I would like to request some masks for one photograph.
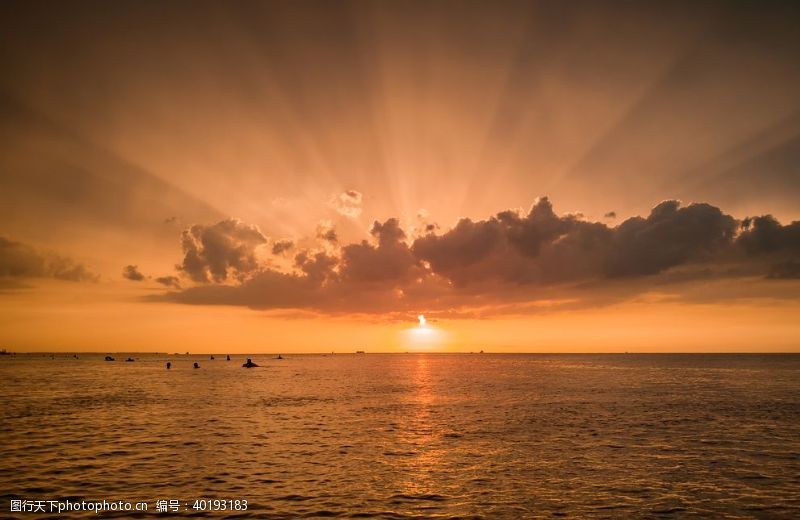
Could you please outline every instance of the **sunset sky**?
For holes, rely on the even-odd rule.
[[[800,351],[800,2],[337,2],[10,2],[0,5],[0,347],[15,351],[370,352],[393,351],[581,352],[600,351]]]

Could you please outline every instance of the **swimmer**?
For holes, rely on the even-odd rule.
[[[251,358],[247,358],[247,362],[242,365],[243,367],[248,368],[258,367],[259,365],[253,362],[252,362]]]
[[[171,369],[171,362],[167,362],[166,365],[166,369]]]
[[[195,369],[199,369],[200,367],[199,363],[197,362],[196,361],[193,365]]]

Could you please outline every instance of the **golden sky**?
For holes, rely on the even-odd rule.
[[[0,344],[10,350],[259,352],[398,351],[799,351],[800,333],[800,114],[800,34],[795,30],[800,8],[789,2],[408,2],[10,2],[0,5]]]

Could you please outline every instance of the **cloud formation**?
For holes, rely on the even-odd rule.
[[[171,276],[166,276],[158,277],[154,280],[158,283],[167,287],[178,289],[180,288],[180,281],[178,277],[169,275]]]
[[[12,279],[35,278],[51,278],[70,281],[96,281],[98,277],[87,269],[83,264],[77,263],[71,259],[51,252],[40,251],[29,245],[6,238],[0,236],[0,278]]]
[[[396,218],[373,222],[369,239],[324,251],[299,250],[291,273],[258,263],[252,250],[266,240],[258,231],[239,222],[208,227],[194,226],[191,233],[194,245],[210,229],[226,238],[227,248],[212,248],[216,255],[226,259],[225,269],[212,270],[209,259],[203,265],[207,276],[191,277],[203,284],[169,295],[165,298],[186,303],[242,305],[258,308],[293,308],[335,312],[398,312],[424,310],[454,313],[471,306],[531,307],[547,302],[569,300],[569,305],[578,305],[591,290],[594,301],[611,301],[700,279],[759,278],[767,283],[800,278],[800,222],[783,225],[769,215],[739,220],[706,203],[683,204],[669,199],[655,206],[646,217],[632,217],[613,227],[601,222],[591,222],[576,214],[558,215],[547,197],[539,198],[528,212],[505,210],[484,220],[461,219],[454,227],[438,235],[434,227],[411,242]],[[206,244],[199,253],[185,246],[184,267],[196,256],[207,259]],[[229,271],[249,274],[236,284],[223,284]],[[243,232],[250,240],[230,240]],[[194,271],[182,268],[189,276]]]
[[[526,216],[513,211],[504,211],[484,221],[461,220],[453,229],[441,235],[428,235],[417,240],[412,248],[416,257],[429,262],[433,270],[461,286],[492,280],[520,284],[568,282],[659,274],[669,268],[709,258],[732,243],[737,228],[736,220],[708,204],[692,204],[683,208],[678,201],[670,200],[657,205],[646,218],[633,217],[613,228],[602,223],[585,221],[574,215],[557,216],[547,198],[537,200]]]
[[[278,240],[273,243],[272,250],[272,255],[279,255],[293,248],[295,244],[290,240]]]
[[[183,232],[181,240],[184,255],[183,262],[177,267],[192,280],[199,283],[216,282],[226,282],[229,278],[242,279],[260,267],[255,249],[267,243],[267,239],[256,226],[245,224],[235,219],[227,219],[212,225],[195,225]]]
[[[800,254],[800,222],[794,222],[785,226],[781,225],[775,218],[769,215],[743,219],[741,226],[744,231],[737,241],[750,255],[766,254],[785,252],[792,254]]]
[[[406,235],[396,218],[391,218],[382,223],[375,221],[370,232],[376,243],[371,243],[365,240],[358,244],[351,244],[342,248],[341,257],[342,266],[340,274],[343,281],[358,283],[400,283],[408,280],[418,265],[412,253],[405,242]]]
[[[338,241],[338,236],[332,222],[329,220],[324,220],[319,222],[317,226],[316,237],[321,240],[330,244],[336,244]]]
[[[138,269],[137,265],[127,265],[123,270],[122,276],[126,279],[133,281],[144,281],[145,277]]]
[[[334,195],[330,200],[329,205],[340,214],[346,217],[352,218],[356,218],[360,216],[362,212],[362,195],[359,191],[353,190],[348,190],[337,195]]]

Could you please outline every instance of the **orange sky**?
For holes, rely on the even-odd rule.
[[[282,352],[446,350],[529,351],[798,351],[800,275],[800,158],[800,39],[794,26],[798,8],[790,4],[603,5],[595,2],[443,2],[194,2],[49,5],[6,1],[0,9],[0,315],[0,345],[12,350]],[[416,330],[418,313],[429,317],[425,330]]]

